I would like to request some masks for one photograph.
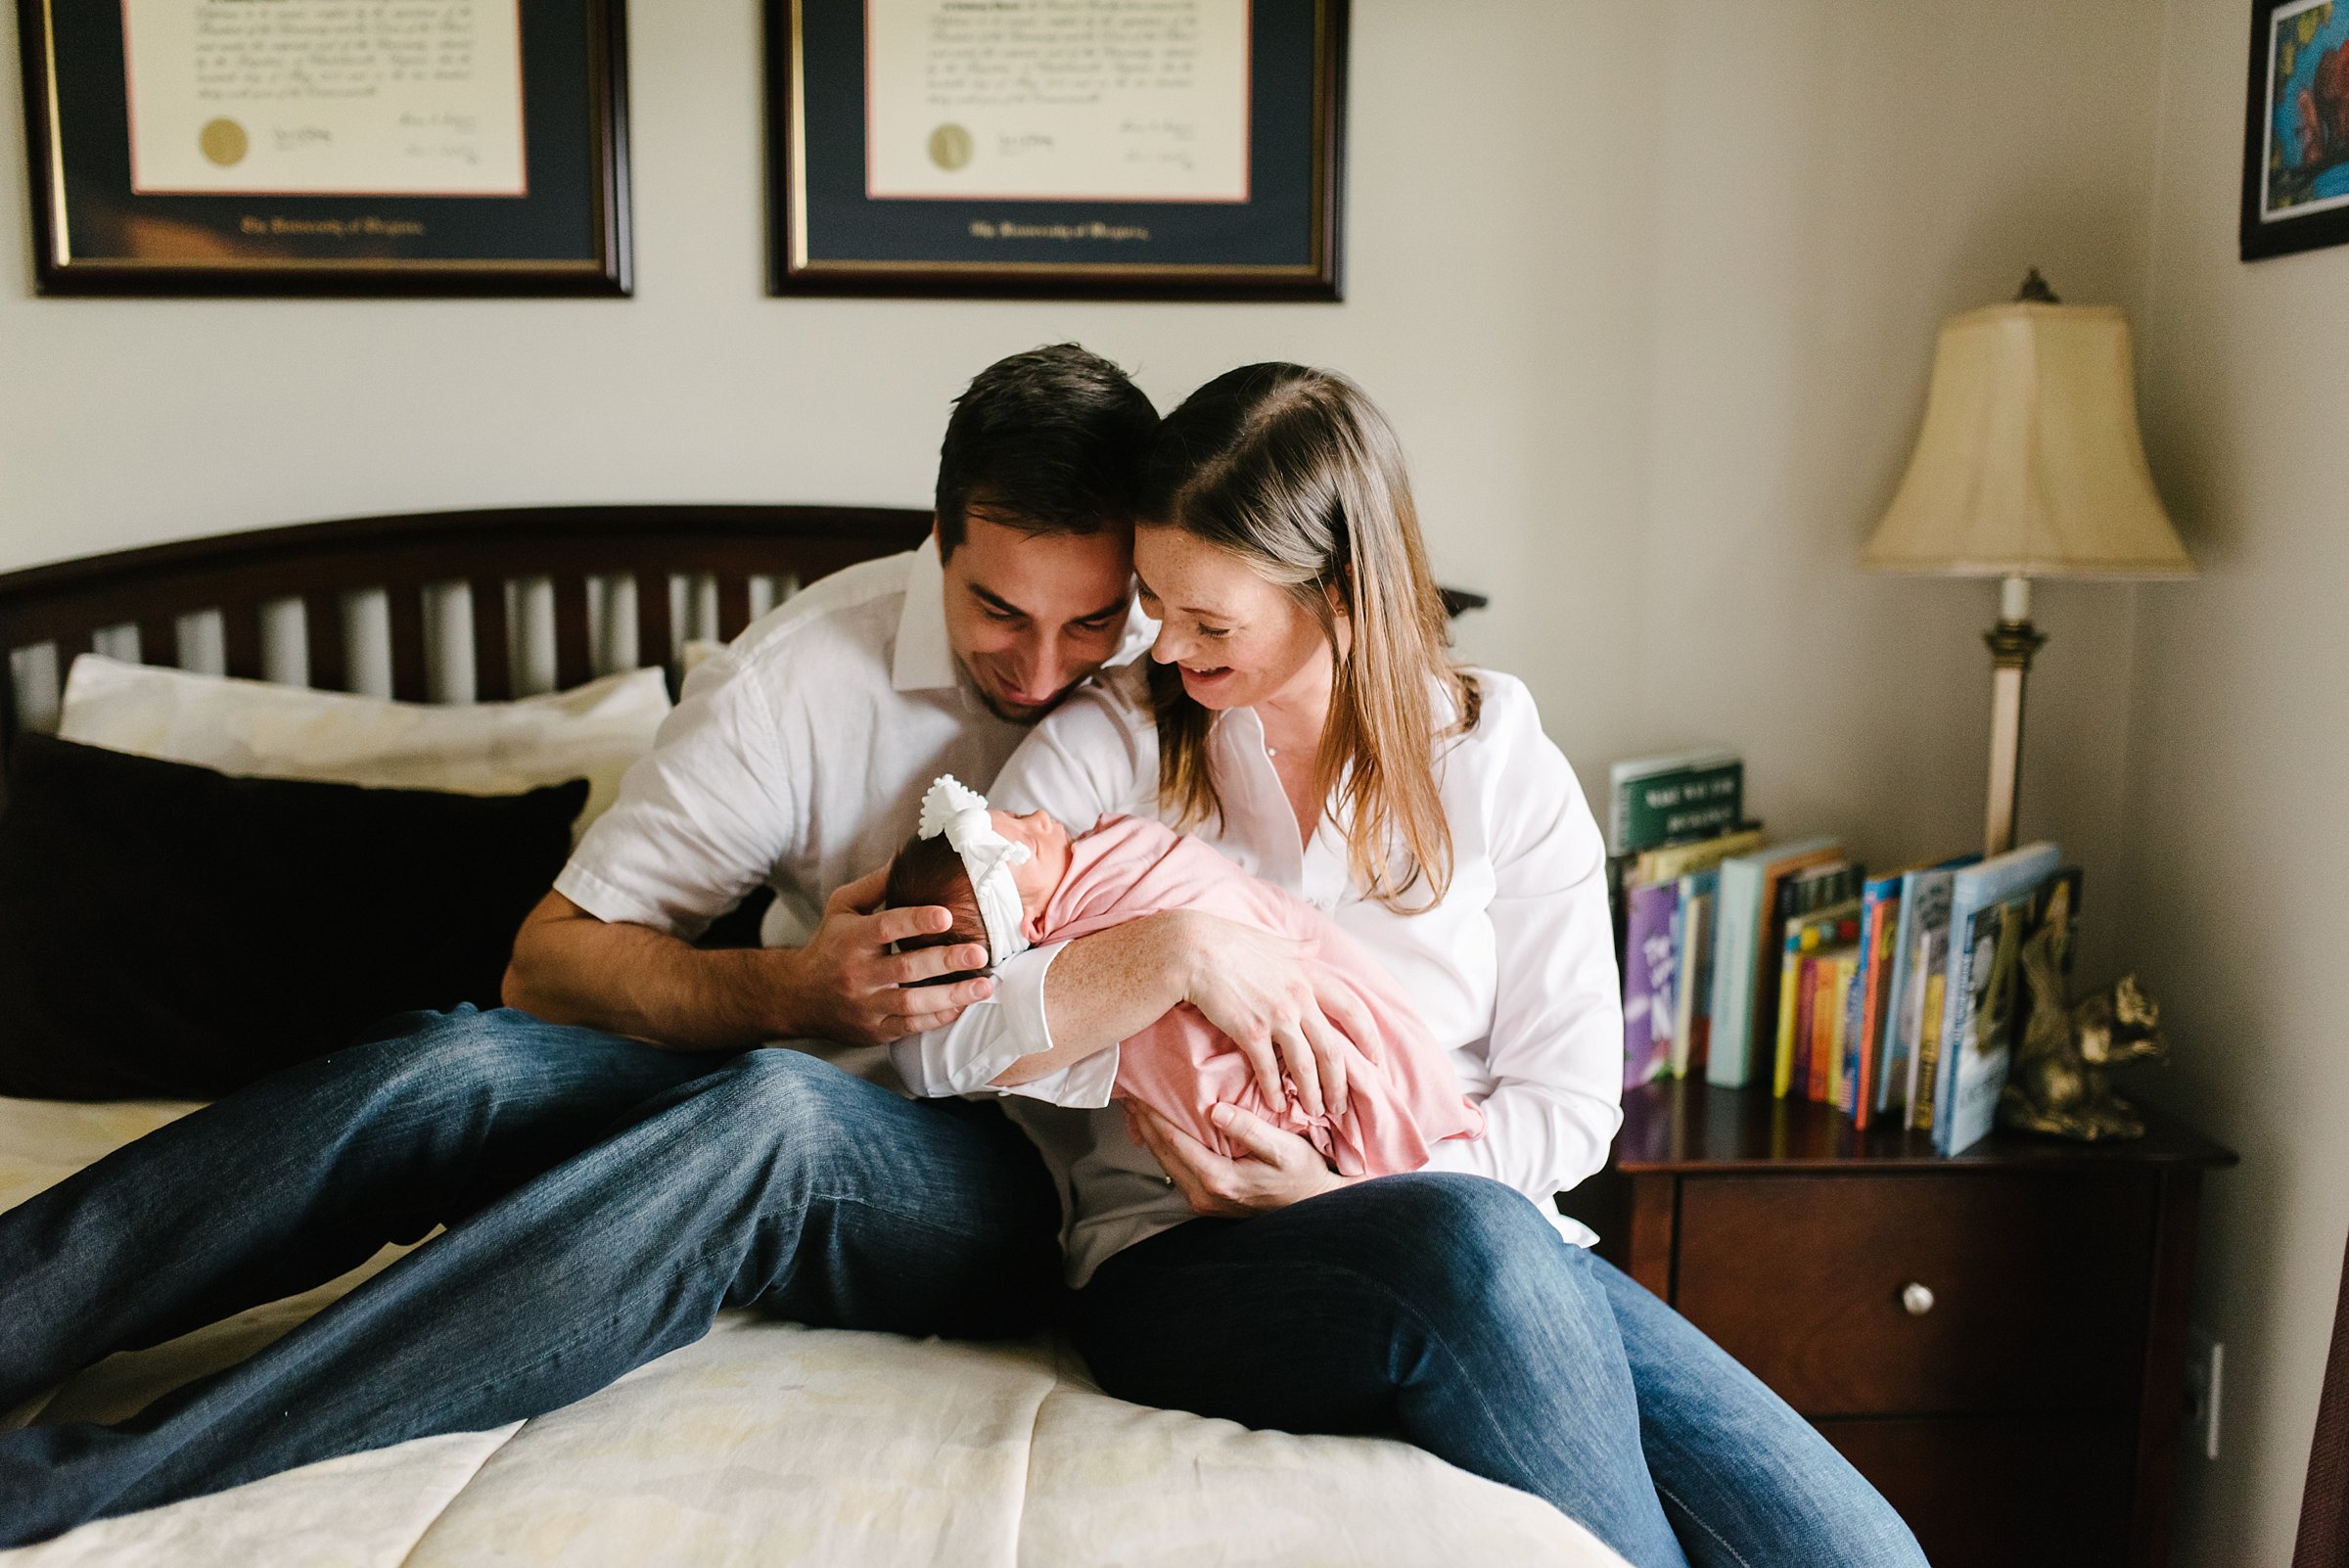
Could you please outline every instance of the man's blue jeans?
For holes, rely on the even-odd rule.
[[[1297,1432],[1396,1434],[1465,1469],[1546,1499],[1641,1568],[1923,1568],[1924,1557],[1900,1518],[1814,1429],[1688,1322],[1602,1260],[1565,1242],[1522,1195],[1479,1176],[1422,1173],[1361,1183],[1247,1221],[1195,1220],[1127,1249],[1104,1264],[1074,1303],[1077,1338],[1104,1390],[1121,1397]]]
[[[80,1523],[220,1489],[315,1460],[439,1432],[488,1429],[576,1402],[652,1358],[701,1337],[720,1308],[749,1305],[811,1324],[980,1338],[1037,1329],[1059,1307],[1058,1197],[1036,1150],[991,1105],[909,1101],[791,1049],[691,1057],[512,1011],[394,1019],[388,1037],[290,1070],[188,1116],[0,1216],[0,1410],[113,1351],[143,1346],[330,1279],[389,1243],[449,1228],[243,1363],[168,1396],[119,1427],[61,1423],[0,1434],[0,1546],[43,1540]]]

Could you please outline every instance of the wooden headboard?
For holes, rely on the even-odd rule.
[[[350,690],[357,668],[389,666],[389,695],[411,701],[510,698],[534,665],[552,665],[535,684],[567,688],[621,665],[664,664],[676,685],[679,644],[689,635],[730,639],[771,602],[852,563],[911,548],[930,528],[927,510],[816,506],[616,505],[459,511],[362,518],[262,530],[108,554],[0,575],[0,648],[10,659],[0,686],[0,751],[25,723],[39,724],[55,712],[56,687],[73,656],[95,646],[150,664],[216,669],[228,674]],[[551,660],[532,660],[532,623],[551,619]],[[449,649],[471,652],[451,669]]]
[[[526,689],[565,689],[615,669],[662,664],[676,689],[682,641],[695,636],[728,641],[774,602],[847,565],[914,547],[930,528],[930,513],[917,509],[766,505],[598,505],[415,513],[281,527],[99,555],[0,576],[0,762],[18,730],[52,723],[71,658],[94,647],[136,661],[349,691],[372,669],[382,693],[404,701],[505,700]],[[1452,615],[1487,603],[1483,595],[1444,589]]]

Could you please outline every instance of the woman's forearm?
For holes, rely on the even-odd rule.
[[[1050,1048],[1019,1058],[990,1081],[996,1087],[1011,1087],[1050,1076],[1097,1054],[1137,1034],[1187,998],[1197,945],[1180,910],[1141,918],[1073,942],[1054,957],[1043,986],[1044,1014],[1051,1040]]]
[[[1131,1038],[1178,1005],[1190,1004],[1245,1057],[1267,1101],[1279,1110],[1293,1082],[1308,1115],[1320,1115],[1326,1104],[1344,1104],[1346,1025],[1341,1020],[1352,1006],[1342,988],[1331,990],[1304,945],[1197,910],[1170,910],[1072,943],[1055,956],[1044,978],[1038,1002],[1049,1046],[1013,1061],[988,1082],[996,1088],[1012,1088],[1056,1075]],[[1354,1019],[1356,1036],[1367,1036],[1365,1021]],[[1092,1090],[1106,1103],[1106,1086],[1094,1081]]]

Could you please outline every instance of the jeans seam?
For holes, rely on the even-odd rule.
[[[802,1207],[803,1217],[820,1205],[836,1208],[853,1206],[898,1224],[946,1236],[960,1236],[965,1233],[923,1214],[903,1213],[857,1195],[847,1193],[810,1193]],[[789,1264],[780,1276],[744,1304],[747,1309],[788,1289],[802,1268],[804,1245],[792,1248]],[[730,1244],[724,1240],[714,1242],[680,1263],[672,1274],[672,1279],[724,1253]]]
[[[1415,1307],[1385,1282],[1359,1270],[1342,1266],[1333,1266],[1336,1271],[1346,1274],[1371,1287],[1388,1299],[1422,1330],[1447,1359],[1451,1360],[1462,1381],[1471,1389],[1480,1411],[1520,1472],[1530,1475],[1539,1473],[1540,1467],[1530,1464],[1497,1415],[1484,1389],[1474,1379],[1467,1376],[1465,1362],[1451,1348],[1443,1333]]]
[[[1701,1530],[1742,1568],[1751,1568],[1750,1560],[1736,1549],[1725,1536],[1704,1519],[1681,1498],[1650,1475],[1660,1498],[1683,1514],[1695,1527]]]

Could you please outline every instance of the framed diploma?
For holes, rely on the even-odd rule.
[[[42,293],[627,294],[630,269],[622,0],[19,0],[38,278]]]
[[[771,292],[780,294],[1339,299],[1343,101],[1348,0],[767,0]]]

